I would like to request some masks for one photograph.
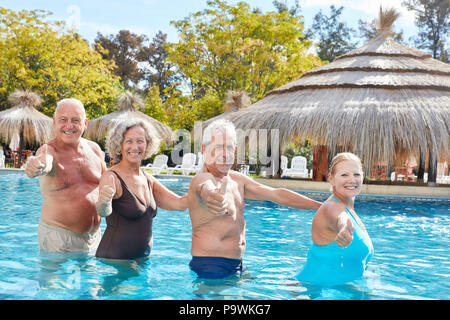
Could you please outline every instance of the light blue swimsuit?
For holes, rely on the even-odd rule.
[[[299,281],[317,284],[327,286],[342,284],[358,279],[362,277],[366,266],[373,254],[373,246],[370,238],[367,232],[362,229],[349,209],[345,207],[351,219],[353,225],[355,229],[353,233],[353,239],[350,245],[345,248],[341,248],[334,242],[328,245],[320,246],[313,243],[308,253],[307,262],[304,268],[296,277]],[[342,203],[333,197],[329,199]]]

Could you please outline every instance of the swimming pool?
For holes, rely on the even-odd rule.
[[[198,280],[188,266],[190,260],[191,226],[188,212],[171,212],[159,209],[153,225],[154,243],[150,259],[124,263],[114,263],[81,254],[43,254],[39,252],[36,235],[42,201],[37,179],[30,179],[22,174],[0,175],[0,299],[176,299],[229,299],[234,300],[275,299],[450,299],[450,261],[448,252],[450,247],[450,199],[432,200],[406,200],[395,198],[361,196],[356,203],[356,210],[363,221],[373,242],[375,252],[366,272],[364,280],[357,283],[334,287],[310,287],[298,282],[295,277],[306,261],[307,252],[310,246],[310,227],[314,212],[294,210],[263,201],[248,201],[245,214],[247,247],[243,263],[249,268],[242,276],[223,280]],[[189,180],[160,177],[163,183],[178,194],[187,193]],[[323,201],[328,195],[311,192],[306,195]],[[102,232],[106,225],[102,220]]]

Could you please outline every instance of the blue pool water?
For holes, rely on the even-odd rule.
[[[0,299],[223,299],[450,299],[450,198],[437,201],[425,200],[408,200],[383,197],[358,197],[355,209],[363,221],[373,242],[375,253],[367,269],[364,280],[356,283],[333,287],[311,287],[298,282],[295,277],[305,263],[308,250],[311,244],[310,229],[314,212],[295,210],[262,201],[248,201],[245,213],[247,246],[244,263],[249,269],[242,276],[223,280],[200,280],[189,270],[191,234],[191,226],[188,212],[171,212],[160,209],[154,221],[154,245],[150,260],[115,263],[80,254],[44,254],[39,252],[36,235],[42,201],[37,179],[30,179],[21,174],[0,175]],[[178,194],[186,194],[189,181],[160,177],[163,183]],[[310,197],[322,200],[326,199],[327,194],[305,193]],[[103,220],[102,231],[106,227]]]

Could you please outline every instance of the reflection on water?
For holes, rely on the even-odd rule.
[[[198,278],[192,271],[193,285],[193,292],[195,299],[202,300],[211,300],[246,299],[265,299],[261,295],[259,298],[255,296],[250,296],[250,293],[242,290],[242,286],[247,282],[255,281],[257,277],[252,277],[251,273],[248,270],[241,273],[237,273],[222,279],[206,279]]]
[[[98,259],[101,263],[100,268],[101,268],[100,272],[104,272],[109,266],[109,273],[104,275],[102,278],[102,282],[99,284],[98,289],[95,294],[95,298],[109,297],[112,298],[126,294],[132,294],[143,288],[142,283],[146,283],[141,279],[139,279],[141,285],[132,285],[127,283],[132,279],[142,275],[145,276],[147,271],[150,269],[150,258],[141,258],[143,259],[125,261],[105,259]]]
[[[149,257],[136,260],[122,260],[98,259],[91,255],[84,253],[51,253],[40,251],[40,268],[38,277],[39,285],[39,290],[43,292],[52,292],[51,295],[44,293],[46,298],[63,299],[99,299],[119,297],[123,295],[132,295],[133,293],[142,289],[142,285],[133,285],[129,283],[131,279],[140,277],[138,282],[143,283],[142,276],[146,274],[150,269],[151,265]]]

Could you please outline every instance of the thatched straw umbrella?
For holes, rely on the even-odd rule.
[[[383,12],[380,8],[377,35],[365,45],[346,54],[337,57],[334,62],[310,71],[297,80],[269,92],[266,97],[253,105],[230,116],[236,126],[245,129],[252,128],[279,129],[282,142],[296,136],[309,140],[315,145],[327,146],[331,154],[344,150],[352,152],[360,156],[364,163],[366,174],[370,173],[371,164],[375,161],[386,161],[391,165],[411,155],[420,158],[423,162],[429,157],[429,181],[433,181],[436,171],[437,158],[450,159],[450,65],[433,59],[430,54],[405,46],[394,41],[389,37],[393,21],[399,15],[392,9]]]
[[[10,143],[14,136],[19,136],[19,157],[18,168],[21,164],[21,154],[23,149],[26,144],[42,144],[50,140],[53,134],[52,131],[52,119],[36,110],[35,108],[41,103],[40,97],[36,94],[29,91],[16,90],[9,96],[8,100],[12,103],[13,107],[4,111],[0,112],[0,140]]]
[[[115,111],[111,113],[89,121],[84,136],[95,141],[104,141],[108,131],[116,126],[118,122],[131,118],[137,118],[145,120],[151,128],[154,128],[154,135],[159,139],[166,142],[168,144],[172,144],[174,140],[172,131],[170,127],[145,114],[137,109],[143,105],[143,102],[141,98],[128,92],[118,98],[118,104],[119,110]]]
[[[246,108],[251,104],[250,98],[248,96],[247,92],[243,90],[241,91],[235,91],[231,90],[227,92],[224,107],[224,112],[218,116],[214,117],[202,122],[203,130],[210,124],[214,121],[224,118],[225,119],[229,117],[233,113]]]
[[[214,121],[221,119],[226,119],[230,117],[230,115],[249,106],[251,103],[250,99],[246,91],[244,90],[239,91],[229,90],[226,95],[224,106],[224,112],[214,117],[208,119],[197,124],[195,124],[194,129],[191,133],[191,138],[199,142],[195,145],[198,146],[201,144],[202,136],[203,131]]]
[[[191,133],[191,139],[195,141],[194,146],[194,152],[197,153],[200,151],[201,142],[202,142],[203,131],[213,122],[220,119],[225,119],[229,118],[232,114],[240,110],[247,108],[251,103],[251,101],[246,91],[242,90],[234,91],[236,90],[229,90],[226,95],[225,99],[224,108],[224,112],[216,116],[201,122],[195,122],[194,129]]]

